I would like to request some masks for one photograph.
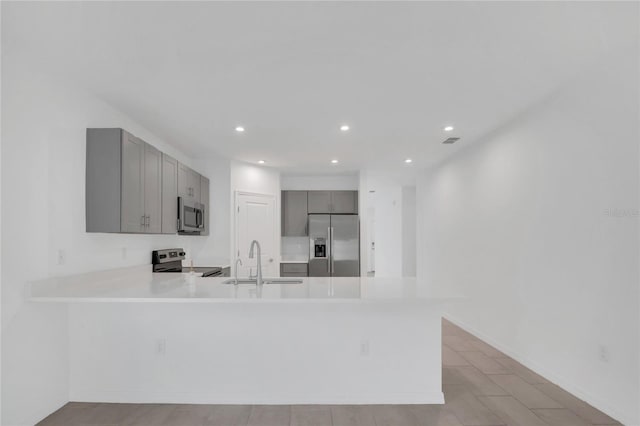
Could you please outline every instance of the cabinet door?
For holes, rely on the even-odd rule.
[[[191,190],[191,169],[182,163],[178,163],[178,196],[188,199],[192,199]]]
[[[327,214],[331,213],[331,191],[308,191],[308,213],[319,214]]]
[[[282,191],[282,217],[281,232],[282,236],[307,236],[308,203],[306,191]]]
[[[151,145],[145,143],[144,170],[144,205],[146,220],[145,233],[161,233],[162,189],[162,176],[161,172],[162,164],[162,153]]]
[[[135,233],[144,232],[144,196],[143,192],[144,184],[144,142],[135,137],[127,132],[123,132],[122,145],[122,170],[121,193],[121,231]]]
[[[191,189],[191,199],[197,202],[201,202],[201,175],[194,171],[190,169],[189,181],[189,185]]]
[[[331,201],[332,213],[343,214],[358,214],[358,191],[332,191],[331,197]]]
[[[178,205],[177,201],[178,193],[178,161],[168,155],[163,154],[162,173],[162,219],[161,232],[164,234],[173,234],[177,233],[177,215]]]
[[[204,230],[201,231],[200,235],[209,235],[210,229],[210,218],[209,203],[210,205],[209,196],[209,179],[203,176],[200,176],[201,183],[200,184],[200,201],[204,206]]]

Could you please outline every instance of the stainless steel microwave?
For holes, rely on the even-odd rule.
[[[204,205],[200,203],[186,199],[183,197],[178,197],[178,232],[183,233],[198,233],[204,230]]]

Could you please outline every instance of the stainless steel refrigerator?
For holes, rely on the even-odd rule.
[[[325,277],[329,276],[342,277],[355,277],[360,276],[360,265],[359,256],[360,250],[359,227],[359,217],[355,215],[310,214],[308,218],[310,243],[309,264],[309,277]]]

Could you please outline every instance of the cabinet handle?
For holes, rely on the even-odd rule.
[[[146,221],[145,223],[147,227],[150,227],[150,216],[146,216]]]
[[[146,224],[146,216],[142,215],[144,216],[141,216],[141,226],[145,226]]]

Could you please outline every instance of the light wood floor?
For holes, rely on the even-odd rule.
[[[300,405],[288,406],[136,404],[115,404],[69,403],[42,421],[39,426],[123,426],[127,425],[162,426],[295,426],[309,425],[326,426],[487,426],[492,425],[555,426],[578,426],[619,424],[608,416],[561,389],[502,353],[447,321],[443,321],[443,387],[446,405],[389,405],[355,406]]]

